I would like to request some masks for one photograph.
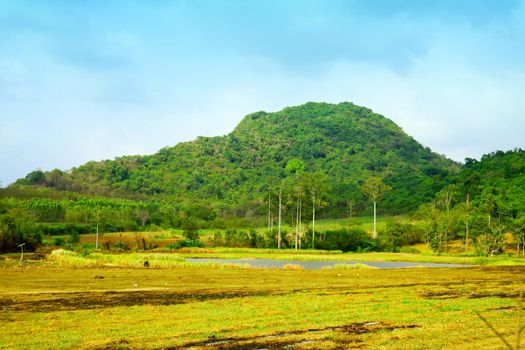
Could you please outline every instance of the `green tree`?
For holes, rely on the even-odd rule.
[[[512,225],[512,231],[514,239],[517,245],[517,254],[520,255],[520,245],[521,247],[521,254],[525,256],[525,214],[520,215],[520,216],[513,220]]]
[[[370,177],[359,187],[362,191],[373,203],[374,208],[373,209],[374,214],[373,223],[374,227],[373,228],[373,238],[375,239],[377,238],[376,219],[377,215],[376,212],[377,206],[377,202],[383,197],[384,193],[392,189],[389,185],[387,185],[383,182],[381,178],[377,177]]]
[[[41,242],[41,234],[39,229],[32,220],[29,214],[25,210],[18,208],[14,208],[0,213],[0,252],[14,252],[19,250],[18,245],[25,243],[25,249],[30,250],[35,249]]]
[[[290,174],[300,174],[304,172],[305,170],[305,162],[299,159],[295,158],[290,160],[289,160],[286,165],[285,170]]]
[[[312,239],[311,243],[312,249],[315,249],[315,230],[316,210],[326,206],[327,204],[325,198],[329,190],[329,183],[327,177],[323,173],[317,172],[312,173],[305,173],[302,177],[302,182],[307,194],[308,194],[307,199],[309,199],[311,203],[312,213]]]

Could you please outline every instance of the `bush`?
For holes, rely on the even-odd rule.
[[[232,230],[227,230],[225,233],[224,241],[224,245],[228,247],[249,247],[251,246],[251,242],[250,235],[247,233],[242,231],[238,231],[234,229]]]
[[[340,250],[344,252],[353,251],[369,251],[376,250],[376,245],[373,239],[372,240],[364,230],[357,228],[352,228],[348,229],[344,229],[328,231],[321,233],[319,238],[315,241],[315,248],[327,250]],[[327,239],[319,239],[325,235]],[[312,243],[305,242],[309,247]],[[310,238],[310,235],[306,236]]]
[[[413,247],[407,246],[403,246],[405,247],[401,247],[399,250],[400,253],[419,254],[421,253],[420,250],[417,249]]]
[[[416,226],[408,223],[402,223],[395,221],[388,221],[385,230],[379,231],[378,236],[378,243],[380,250],[386,251],[399,252],[402,247],[421,242],[424,234],[423,230]]]
[[[56,246],[60,246],[58,247],[64,246],[65,242],[65,240],[61,237],[56,237],[54,240],[54,245]]]
[[[70,233],[69,238],[69,243],[73,245],[80,243],[80,234],[78,232],[74,231]]]
[[[20,250],[19,245],[25,242],[24,250],[31,251],[37,248],[42,242],[42,236],[39,228],[28,215],[26,211],[17,209],[10,211],[6,211],[0,215],[0,252],[12,252]]]
[[[201,248],[205,246],[206,245],[202,242],[198,240],[186,239],[182,240],[180,240],[174,245],[167,246],[170,248],[172,248],[172,247],[176,249],[182,248],[197,247]]]
[[[212,243],[214,247],[220,247],[224,245],[224,242],[222,233],[220,231],[216,231],[218,232],[215,232],[212,240]]]
[[[79,224],[64,223],[56,224],[43,223],[38,225],[41,231],[45,235],[50,235],[54,236],[63,235],[70,235],[74,233],[78,234],[82,234],[91,233],[96,231],[96,226],[93,225]]]

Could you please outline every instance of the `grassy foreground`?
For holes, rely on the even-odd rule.
[[[1,349],[45,349],[68,348],[95,349],[285,349],[330,349],[353,348],[386,349],[504,349],[504,344],[483,322],[476,313],[480,313],[515,347],[520,313],[516,303],[525,284],[525,268],[521,266],[464,268],[460,269],[348,270],[293,271],[289,270],[213,268],[184,264],[152,269],[124,267],[82,267],[51,262],[19,266],[0,261],[0,321],[2,325]]]

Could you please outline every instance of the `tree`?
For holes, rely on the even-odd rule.
[[[391,187],[383,183],[382,179],[378,177],[369,177],[360,187],[360,188],[364,194],[368,196],[373,202],[374,208],[374,219],[373,238],[375,239],[377,238],[376,215],[377,202],[381,199],[384,193],[392,189]]]
[[[30,216],[25,210],[18,208],[8,210],[0,214],[0,252],[14,252],[19,250],[18,246],[25,243],[25,248],[30,250],[36,248],[41,242],[41,234],[39,228],[35,225]]]
[[[135,210],[135,214],[140,221],[140,222],[143,228],[145,225],[150,217],[150,211],[145,207],[140,207]]]
[[[42,185],[46,183],[45,173],[41,170],[36,170],[34,171],[29,173],[25,178],[29,184],[34,185]]]
[[[448,245],[449,235],[454,222],[454,218],[451,214],[451,210],[452,200],[457,188],[455,185],[446,185],[441,191],[437,193],[436,198],[436,203],[443,211],[441,218],[440,226],[441,230],[440,230],[443,235],[444,239],[444,243],[443,245],[445,253],[446,253],[448,249]]]
[[[448,212],[450,211],[453,197],[455,194],[457,190],[457,186],[455,185],[447,185],[436,195],[437,201],[440,206]]]
[[[355,200],[351,199],[350,199],[346,201],[346,204],[349,211],[349,219],[352,219],[353,215],[353,210],[355,206]]]
[[[103,207],[95,207],[90,214],[91,214],[91,221],[95,223],[96,225],[96,244],[95,249],[98,249],[99,238],[100,226],[103,223],[108,219],[108,211]]]
[[[504,231],[505,227],[500,220],[492,220],[494,219],[487,220],[487,219],[483,212],[481,215],[477,214],[473,221],[472,231],[477,237],[475,245],[478,254],[487,255],[491,256],[502,251],[504,247]]]
[[[522,215],[515,219],[512,223],[512,230],[515,242],[517,243],[517,251],[518,257],[520,254],[520,244],[521,246],[521,254],[525,256],[525,215],[522,214]]]
[[[281,229],[282,211],[282,189],[283,188],[279,187],[279,194],[278,217],[278,249],[282,248],[281,247],[282,235]]]
[[[312,249],[316,248],[315,247],[315,231],[316,209],[322,208],[328,203],[323,200],[329,189],[329,185],[325,174],[318,172],[313,173],[305,173],[302,177],[302,184],[306,191],[310,196],[306,198],[311,200],[312,214]]]
[[[305,168],[305,164],[302,160],[295,158],[288,161],[286,166],[285,169],[289,174],[300,174],[304,172]]]

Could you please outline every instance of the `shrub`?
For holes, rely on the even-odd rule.
[[[216,231],[218,232],[215,232],[212,240],[212,243],[214,247],[220,247],[224,245],[224,242],[222,233],[220,231]]]
[[[64,246],[65,242],[65,240],[61,237],[56,237],[54,241],[54,245],[59,247]]]
[[[191,247],[197,247],[201,248],[205,246],[206,245],[202,242],[198,240],[186,239],[182,239],[184,240],[180,240],[174,245],[170,245],[169,247],[172,248],[170,247],[174,246],[175,249]]]
[[[249,247],[252,245],[250,244],[251,240],[249,234],[245,232],[233,229],[231,230],[227,230],[225,233],[224,242],[225,246],[230,247]]]
[[[15,210],[3,212],[0,216],[0,252],[19,251],[19,244],[25,243],[24,250],[30,251],[35,249],[42,243],[42,236],[39,228],[28,215],[26,211],[15,209]]]
[[[373,239],[371,239],[365,231],[358,228],[352,228],[348,229],[344,229],[328,231],[319,235],[321,237],[326,236],[326,239],[316,239],[315,246],[317,249],[332,250],[340,250],[344,252],[353,251],[370,251],[376,249],[376,245]],[[304,243],[308,244],[309,242]]]
[[[69,238],[69,243],[74,245],[79,243],[80,241],[80,234],[76,231],[74,231],[70,233]]]
[[[62,223],[56,224],[44,223],[38,224],[41,231],[44,235],[69,235],[73,233],[83,234],[95,232],[96,226],[92,225],[80,224]]]
[[[420,250],[417,249],[413,247],[407,246],[403,246],[405,247],[401,247],[399,250],[400,253],[419,254],[421,253]]]
[[[387,251],[399,252],[401,247],[421,242],[424,234],[423,230],[416,226],[408,223],[402,223],[395,221],[389,221],[386,225],[386,229],[379,232],[378,235],[378,242],[380,250]]]

